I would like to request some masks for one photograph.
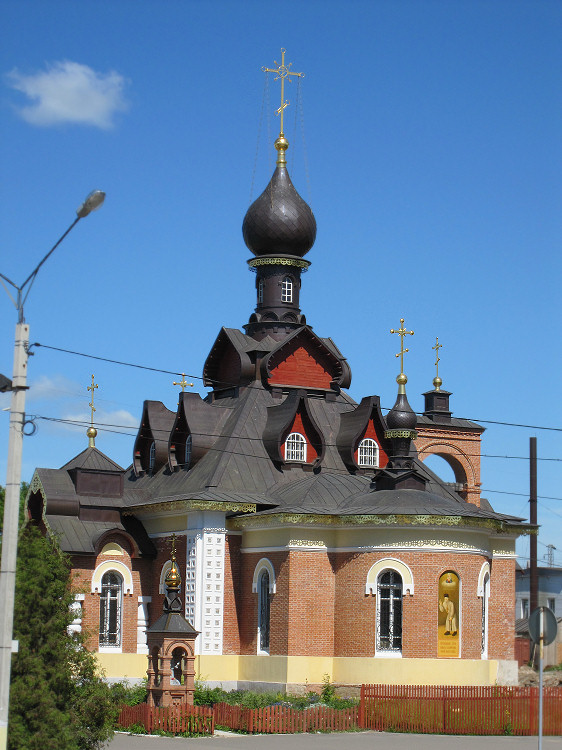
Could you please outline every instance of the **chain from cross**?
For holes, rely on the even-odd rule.
[[[412,330],[409,331],[405,329],[404,324],[404,319],[400,319],[400,329],[390,329],[390,334],[399,334],[401,339],[401,351],[394,356],[400,357],[400,366],[401,374],[403,374],[403,357],[405,353],[409,352],[408,348],[404,349],[404,335],[414,335],[414,331]]]
[[[188,386],[192,387],[195,385],[192,383],[188,383],[185,379],[186,374],[181,372],[182,380],[178,382],[174,381],[173,384],[174,386],[178,386],[177,385],[181,386],[182,392],[184,392],[186,387]]]
[[[431,348],[436,351],[436,359],[435,363],[436,369],[436,377],[439,377],[438,366],[438,364],[440,360],[439,354],[439,350],[443,345],[439,344],[438,341],[438,337],[436,337],[436,345]]]
[[[280,135],[284,136],[284,109],[291,104],[289,101],[285,101],[284,96],[284,88],[285,78],[289,81],[291,80],[290,76],[304,77],[305,73],[292,71],[290,69],[292,62],[285,66],[285,49],[281,47],[282,59],[280,64],[275,60],[274,62],[275,68],[262,67],[262,71],[268,73],[276,73],[275,80],[281,79],[281,92],[280,107],[276,110],[276,114],[280,116]]]
[[[94,390],[98,388],[98,385],[94,383],[94,376],[92,373],[91,380],[92,380],[91,385],[87,387],[87,391],[91,391],[91,401],[89,405],[91,409],[91,425],[93,428],[94,420],[94,414],[96,410],[94,406]]]

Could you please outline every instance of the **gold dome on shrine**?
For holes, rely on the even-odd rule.
[[[171,566],[167,574],[165,579],[165,583],[168,588],[176,588],[180,586],[181,582],[181,577],[178,565],[176,561],[174,556],[172,559]]]

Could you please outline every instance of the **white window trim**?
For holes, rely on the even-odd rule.
[[[357,461],[360,468],[379,468],[379,447],[376,441],[372,438],[365,438],[360,441],[357,451],[358,449]],[[375,461],[372,463],[361,462],[361,452],[362,448],[365,452],[369,452],[372,450],[375,456]]]
[[[119,622],[120,630],[119,641],[120,641],[118,645],[98,645],[98,653],[122,653],[123,645],[123,636],[124,596],[125,583],[123,577],[119,571],[113,567],[105,571],[103,575],[113,572],[120,576],[122,581],[121,594],[121,600],[119,606],[119,613],[120,617]],[[102,592],[100,587],[100,597]],[[101,607],[101,599],[100,601],[100,609]],[[100,634],[98,633],[98,639]]]
[[[91,593],[101,593],[101,582],[102,578],[105,573],[113,570],[121,575],[123,579],[123,594],[133,594],[133,583],[131,571],[124,563],[114,560],[110,560],[101,563],[97,566],[92,577],[91,589]]]
[[[269,574],[269,590],[270,594],[276,594],[276,581],[274,568],[271,562],[266,558],[262,558],[257,564],[254,573],[252,584],[252,593],[258,593],[259,577],[261,572],[265,567]]]
[[[488,575],[491,581],[490,570],[490,566],[489,562],[484,562],[479,573],[477,589],[477,596],[481,598],[484,594],[484,583],[486,574]],[[490,597],[490,582],[488,586],[487,596]]]
[[[407,593],[414,596],[414,581],[411,569],[403,562],[394,558],[384,558],[373,565],[368,572],[366,582],[365,593],[376,596],[378,575],[385,570],[391,569],[398,573],[402,577],[403,597]]]
[[[284,277],[282,281],[281,292],[281,301],[285,303],[293,303],[293,281],[288,277]]]
[[[165,582],[166,577],[171,567],[171,560],[167,560],[163,565],[161,571],[159,583],[159,594],[167,595],[167,588]]]
[[[376,626],[375,641],[375,658],[402,659],[402,647],[399,649],[379,649],[377,646],[377,642],[379,638],[378,629]],[[404,585],[404,579],[400,571],[393,567],[387,566],[380,569],[376,577],[375,588],[375,598],[380,577],[391,570],[401,576],[402,583],[402,599],[403,601],[405,592]],[[376,619],[378,622],[379,616],[379,601],[377,600],[375,605],[376,607]],[[401,618],[401,625],[403,622],[403,609],[402,607]]]
[[[285,461],[289,462],[306,463],[307,459],[307,442],[305,437],[300,432],[292,432],[287,437],[284,444],[285,448]],[[301,452],[301,457],[294,458],[294,457],[288,458],[289,446],[289,441],[291,438],[295,438],[292,442],[290,450],[291,453],[296,453],[297,445]],[[300,441],[295,439],[300,437]]]

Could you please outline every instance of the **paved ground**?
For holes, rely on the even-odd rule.
[[[307,734],[285,735],[251,735],[223,734],[210,738],[175,738],[136,736],[118,733],[107,746],[107,750],[324,750],[410,750],[475,750],[535,750],[538,746],[538,737],[487,737],[399,734],[393,733],[362,732],[356,733]],[[562,741],[561,737],[545,737],[542,742],[543,750],[562,750]]]

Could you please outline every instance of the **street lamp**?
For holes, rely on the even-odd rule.
[[[69,227],[21,285],[17,285],[0,272],[0,281],[17,310],[18,316],[15,332],[13,380],[10,387],[4,382],[3,390],[12,390],[10,417],[2,540],[2,552],[0,570],[0,750],[5,750],[7,743],[11,662],[16,567],[23,433],[25,418],[25,400],[29,338],[29,326],[24,319],[24,306],[34,281],[41,267],[79,221],[101,206],[105,198],[105,192],[98,190],[91,192],[76,211],[77,217]],[[13,287],[14,297],[6,283]]]

